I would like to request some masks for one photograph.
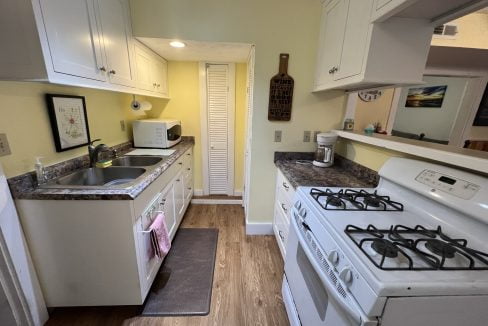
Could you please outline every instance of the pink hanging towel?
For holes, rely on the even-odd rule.
[[[169,251],[171,247],[171,242],[167,228],[164,213],[160,212],[156,217],[153,222],[150,226],[150,231],[151,241],[154,251],[158,258],[162,259],[166,256]]]

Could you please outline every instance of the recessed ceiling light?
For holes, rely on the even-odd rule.
[[[186,46],[187,45],[183,42],[179,41],[173,41],[169,43],[170,45],[171,46],[177,48],[182,48]]]

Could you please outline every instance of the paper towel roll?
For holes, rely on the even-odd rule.
[[[152,104],[150,102],[144,101],[138,102],[140,101],[134,100],[131,103],[131,108],[135,111],[146,111],[151,109],[152,108]]]

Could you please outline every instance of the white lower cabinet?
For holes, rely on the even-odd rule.
[[[43,291],[44,298],[48,307],[73,306],[137,305],[143,304],[163,260],[153,255],[148,229],[160,211],[164,212],[166,223],[171,240],[174,238],[191,198],[184,189],[184,164],[192,164],[192,148],[188,150],[160,176],[149,185],[135,200],[17,200],[16,203],[34,265]]]
[[[289,182],[278,168],[277,176],[275,198],[275,205],[273,223],[273,230],[281,253],[284,260],[286,254],[286,243],[288,236],[293,199],[295,191]]]

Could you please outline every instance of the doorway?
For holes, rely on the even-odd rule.
[[[224,63],[200,62],[201,112],[202,163],[203,189],[203,195],[223,195],[234,196],[234,140],[235,118],[235,63]]]

